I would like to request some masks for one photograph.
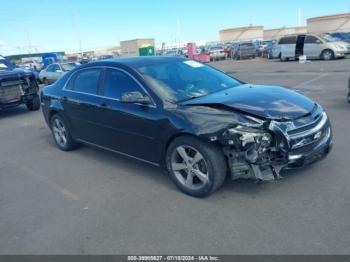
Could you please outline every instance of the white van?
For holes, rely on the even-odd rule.
[[[281,38],[278,43],[274,46],[273,50],[273,54],[274,58],[278,58],[282,61],[286,61],[290,59],[297,59],[301,56],[305,56],[309,59],[317,59],[330,60],[345,57],[349,51],[347,46],[348,44],[330,36],[328,35],[321,36],[309,34],[301,34],[299,35],[292,35],[286,36]]]

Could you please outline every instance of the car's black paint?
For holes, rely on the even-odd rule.
[[[138,72],[134,69],[141,65],[150,65],[156,63],[186,60],[175,57],[149,57],[147,58],[123,58],[112,60],[101,61],[83,65],[66,74],[54,84],[43,89],[41,94],[43,114],[48,124],[52,114],[58,113],[65,119],[74,139],[83,142],[126,154],[142,160],[156,164],[163,164],[167,147],[174,138],[183,134],[193,135],[210,143],[212,137],[237,124],[254,124],[254,121],[246,116],[252,116],[269,120],[286,120],[295,119],[311,113],[315,106],[314,102],[303,96],[279,87],[257,86],[244,84],[240,86],[200,98],[177,104],[162,101],[148,85]],[[114,99],[103,97],[103,86],[99,86],[98,95],[90,95],[68,91],[64,88],[67,82],[74,73],[80,70],[93,67],[106,68],[114,68],[122,70],[131,75],[145,90],[154,102],[150,105],[123,103]]]
[[[315,106],[314,102],[305,96],[281,87],[269,86],[262,86],[247,84],[219,92],[183,103],[186,105],[197,105],[195,104],[207,105],[219,103],[229,107],[243,111],[249,114],[264,118],[275,119],[282,119],[293,120],[310,113]]]

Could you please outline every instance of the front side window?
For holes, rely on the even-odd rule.
[[[315,44],[319,42],[317,41],[320,41],[317,37],[313,36],[307,36],[304,43],[307,44]]]
[[[54,65],[52,65],[48,66],[49,67],[45,70],[48,72],[54,72]]]
[[[97,94],[100,79],[101,71],[100,69],[88,69],[80,72],[72,79],[73,83],[69,83],[67,87],[72,90],[79,92],[90,94]]]
[[[106,72],[104,83],[104,96],[115,99],[121,99],[122,95],[126,92],[131,92],[138,91],[144,94],[144,92],[142,89],[130,76],[123,72],[115,69],[107,69]]]
[[[142,76],[155,93],[163,99],[172,102],[176,103],[197,97],[203,96],[230,88],[233,88],[241,84],[240,82],[229,76],[211,67],[189,60],[185,61],[167,62],[138,67],[137,70]]]

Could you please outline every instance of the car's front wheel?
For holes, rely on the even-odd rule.
[[[182,136],[173,141],[168,148],[166,158],[167,168],[172,179],[179,189],[189,195],[197,197],[204,197],[219,189],[222,185],[225,179],[227,170],[227,163],[222,151],[216,146],[205,142],[190,136]]]
[[[64,151],[70,151],[76,148],[77,144],[73,139],[71,135],[68,127],[64,119],[58,114],[56,114],[52,116],[51,121],[50,120],[51,125],[50,125],[54,140],[58,148]]]
[[[328,50],[324,50],[321,55],[322,59],[327,61],[329,60],[333,60],[335,57],[334,52],[332,50],[326,49]]]

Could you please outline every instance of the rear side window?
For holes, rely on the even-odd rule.
[[[67,86],[66,88],[72,90],[79,92],[90,94],[97,94],[98,90],[99,82],[101,74],[101,70],[99,69],[88,69],[80,72],[76,74]]]
[[[123,72],[115,69],[107,69],[106,72],[104,83],[104,96],[115,99],[121,99],[121,97],[125,92],[129,92],[138,91],[144,94],[144,91],[142,89],[130,76]]]
[[[318,42],[317,40],[319,40],[317,37],[313,36],[307,36],[304,43],[307,44],[314,44]]]
[[[289,37],[284,37],[280,39],[279,44],[296,44],[297,37],[295,36],[291,36]]]

